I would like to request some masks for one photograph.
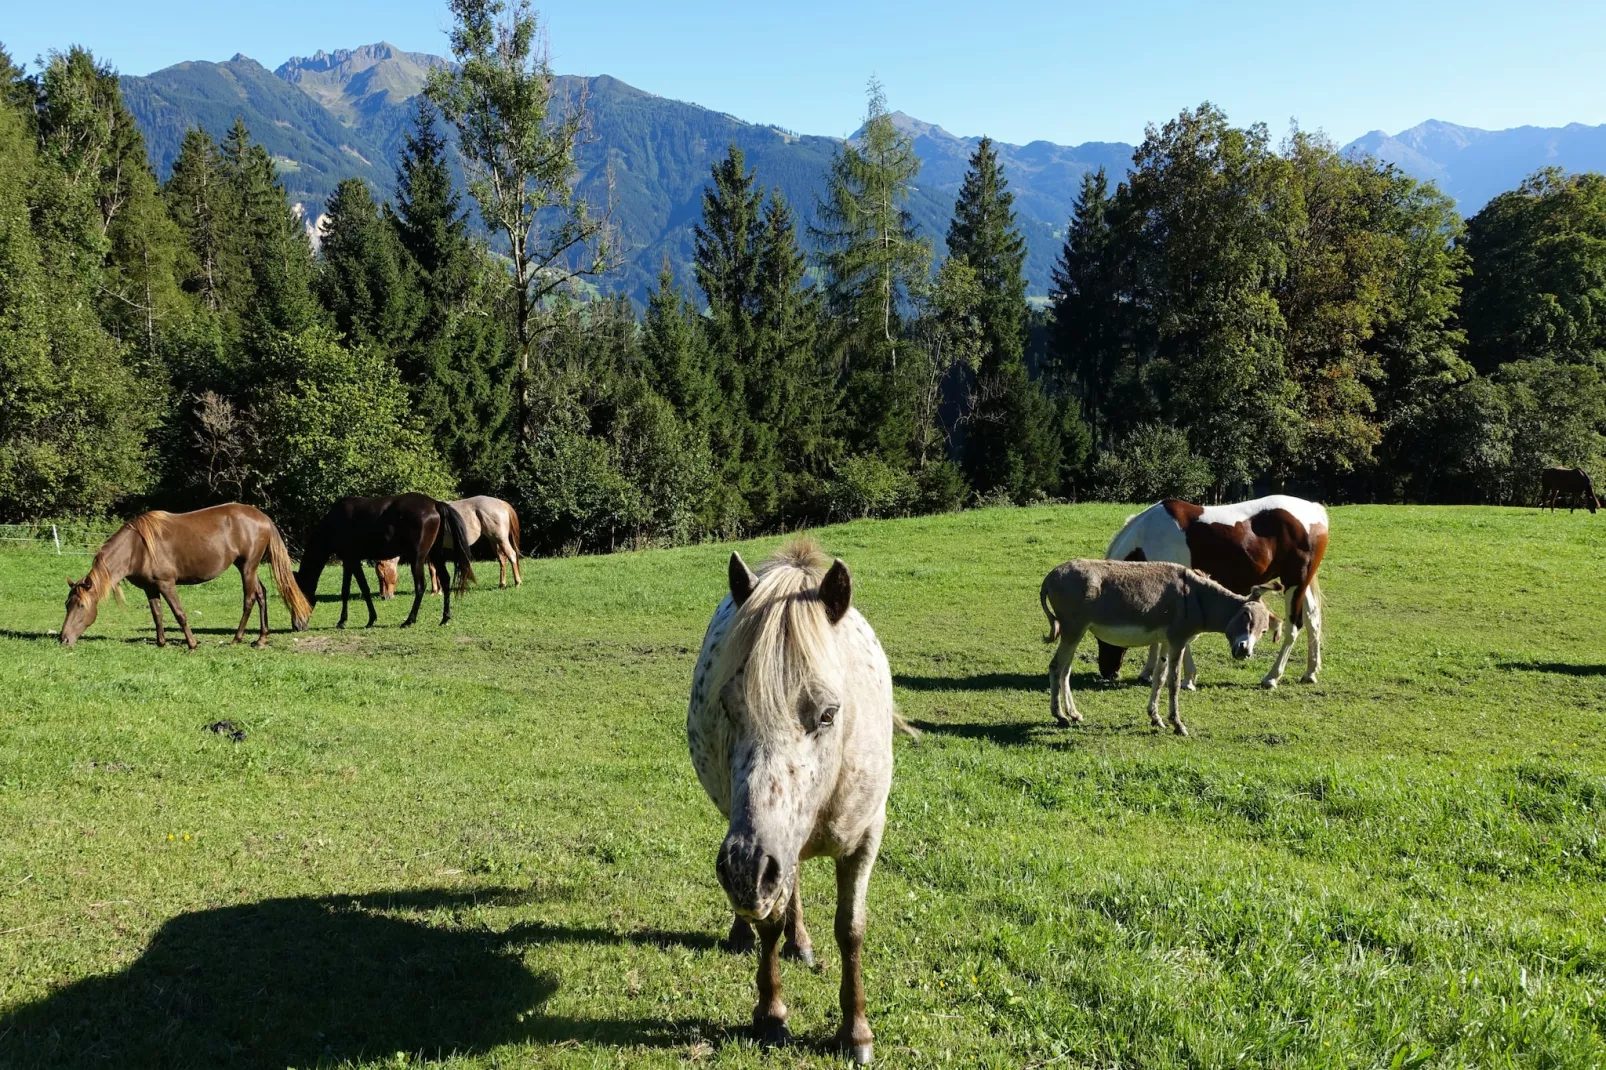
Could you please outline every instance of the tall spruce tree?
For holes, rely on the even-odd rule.
[[[406,135],[397,173],[397,200],[385,209],[387,219],[401,245],[408,287],[419,296],[413,334],[396,349],[397,362],[416,408],[466,492],[490,492],[503,486],[513,457],[514,393],[517,363],[502,286],[501,268],[472,237],[447,162],[447,146],[438,129],[436,108],[426,96],[420,96],[413,130]]]
[[[1074,397],[1095,444],[1107,448],[1112,445],[1111,428],[1115,381],[1123,355],[1122,311],[1125,304],[1120,285],[1118,247],[1112,228],[1112,197],[1104,168],[1083,175],[1062,251],[1053,270],[1052,305],[1055,318],[1049,344],[1049,367],[1059,390]]]
[[[1030,379],[1023,359],[1028,315],[1024,274],[1025,242],[1017,226],[1012,195],[990,139],[982,138],[971,158],[947,236],[950,257],[965,261],[973,273],[978,297],[975,310],[983,345],[965,447],[965,468],[974,487],[983,494],[998,493],[1017,501],[1055,494],[1060,484],[1058,415],[1038,384]]]
[[[366,183],[357,177],[341,181],[329,203],[321,245],[316,290],[325,309],[332,315],[335,326],[352,344],[376,346],[392,353],[413,337],[420,314],[420,298],[404,262],[405,254],[394,229],[385,222]]]
[[[233,186],[225,179],[221,154],[214,140],[201,128],[191,128],[184,136],[170,176],[163,190],[164,199],[189,248],[188,270],[182,278],[182,288],[198,297],[203,307],[213,313],[238,312],[243,308],[247,277],[245,265],[237,259],[242,247],[228,235],[236,215]]]
[[[268,150],[251,139],[243,118],[238,118],[221,145],[222,174],[231,187],[233,216],[223,239],[234,246],[233,255],[248,264],[250,292],[245,312],[247,327],[259,336],[266,332],[299,333],[319,321],[318,307],[311,293],[316,264],[304,221],[290,203]]]
[[[907,337],[906,315],[912,291],[924,282],[931,262],[931,243],[921,236],[906,203],[921,165],[910,138],[895,126],[880,83],[871,80],[865,121],[856,137],[842,144],[833,158],[825,195],[817,206],[818,225],[809,228],[818,245],[827,302],[836,330],[835,342],[844,369],[851,442],[856,450],[876,452],[899,465],[907,465],[915,435],[912,421],[918,382],[899,372],[899,352]]]

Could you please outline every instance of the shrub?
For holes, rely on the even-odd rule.
[[[832,519],[841,520],[894,516],[907,511],[917,498],[919,489],[914,477],[906,470],[893,466],[876,453],[848,457],[836,465],[829,489],[830,515]]]
[[[1156,500],[1168,497],[1198,500],[1212,483],[1211,470],[1207,461],[1192,452],[1186,435],[1178,429],[1159,423],[1146,423],[1138,426],[1123,437],[1113,449],[1100,455],[1094,465],[1092,476],[1093,496],[1102,500],[1127,502]]]

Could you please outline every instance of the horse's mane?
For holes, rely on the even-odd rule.
[[[142,541],[148,554],[154,557],[156,550],[156,542],[162,535],[172,514],[165,511],[156,510],[138,515],[129,520],[125,526],[133,530]]]
[[[798,696],[816,680],[834,686],[842,676],[829,618],[818,596],[819,583],[832,562],[811,539],[800,537],[787,544],[759,568],[757,584],[745,603],[736,608],[711,672],[711,692],[716,695],[745,667],[742,683],[750,715],[763,720],[792,717]]]
[[[84,581],[88,594],[98,602],[108,594],[113,595],[119,604],[124,604],[120,581],[113,580],[111,570],[106,563],[107,556],[120,535],[130,531],[139,538],[149,556],[154,557],[157,539],[161,537],[172,514],[157,510],[138,515],[130,519],[100,548]]]

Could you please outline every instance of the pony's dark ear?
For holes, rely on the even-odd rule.
[[[728,571],[730,594],[735,605],[740,606],[747,602],[758,582],[758,578],[746,564],[737,552],[733,552],[729,560]]]
[[[839,622],[851,606],[852,592],[852,582],[847,566],[840,560],[836,560],[821,582],[819,590],[819,597],[825,608],[829,620],[833,625]]]

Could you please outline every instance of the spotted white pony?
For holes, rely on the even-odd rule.
[[[887,659],[869,623],[851,606],[852,582],[845,564],[827,559],[808,541],[799,539],[754,572],[734,553],[728,566],[729,593],[711,619],[694,676],[686,726],[692,761],[701,784],[729,824],[717,857],[716,871],[735,914],[729,942],[736,951],[751,948],[756,927],[760,949],[754,1026],[762,1043],[785,1043],[787,1010],[780,997],[780,954],[813,963],[799,892],[798,864],[809,857],[828,856],[836,861],[837,895],[835,934],[842,958],[840,1046],[859,1064],[871,1062],[873,1036],[866,1017],[861,967],[867,885],[882,837],[893,766],[892,738],[897,719]]]

